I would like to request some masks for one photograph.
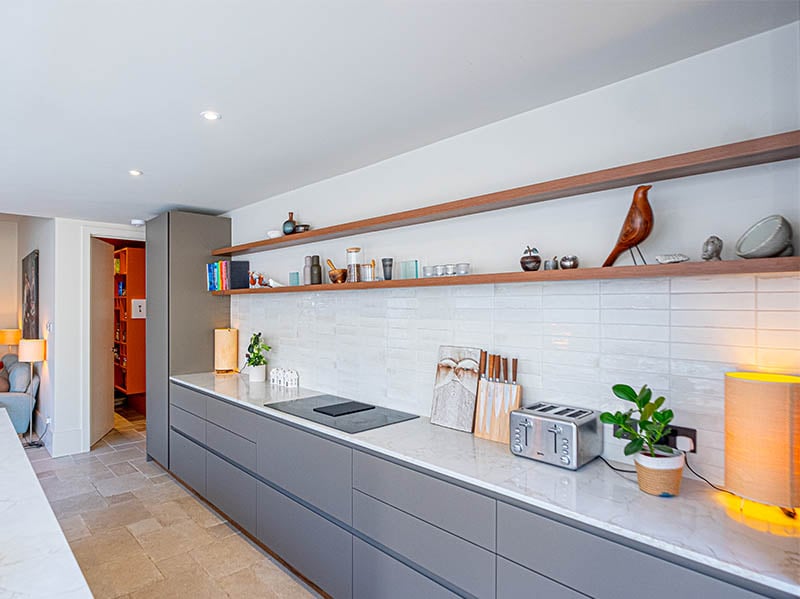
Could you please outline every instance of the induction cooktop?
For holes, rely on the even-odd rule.
[[[417,415],[354,401],[331,395],[321,395],[282,402],[265,404],[267,407],[290,414],[349,433],[357,433],[401,422],[418,418]]]

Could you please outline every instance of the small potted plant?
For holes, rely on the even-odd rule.
[[[640,489],[647,493],[659,496],[674,496],[679,494],[685,458],[683,453],[661,443],[662,439],[671,433],[668,427],[674,416],[672,410],[660,409],[666,399],[662,397],[652,400],[652,392],[645,384],[638,393],[629,385],[619,384],[612,387],[614,395],[623,400],[633,403],[634,407],[624,412],[604,412],[599,416],[603,423],[619,426],[614,435],[618,438],[627,437],[629,441],[624,449],[625,455],[633,455]]]
[[[264,352],[270,351],[272,348],[262,341],[262,332],[252,333],[246,355],[246,367],[250,367],[249,374],[249,378],[250,382],[264,382],[266,379],[266,369],[267,361]]]

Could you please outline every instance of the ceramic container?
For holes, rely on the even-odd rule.
[[[264,382],[266,379],[266,365],[252,366],[247,367],[249,374],[249,382],[254,383]]]
[[[271,239],[280,238],[283,234],[281,231],[277,230],[271,230],[267,232],[267,237]]]
[[[790,223],[783,217],[779,215],[771,215],[757,222],[746,231],[736,243],[735,250],[737,256],[748,259],[763,258],[793,255],[792,236],[792,229]]]
[[[456,274],[456,265],[454,264],[449,264],[445,265],[445,275],[448,276],[455,276]]]
[[[392,280],[393,258],[381,258],[383,273],[384,280]]]
[[[317,285],[322,283],[322,272],[320,262],[320,255],[315,255],[311,257],[311,269],[310,273],[311,277],[311,285]]]
[[[296,223],[293,212],[289,212],[288,219],[284,222],[282,227],[283,233],[287,235],[291,234],[295,232],[295,227]]]
[[[469,275],[470,273],[470,263],[458,263],[456,266],[456,274],[459,275]]]
[[[445,274],[445,266],[443,265],[436,265],[433,267],[434,275],[435,276],[444,276]]]
[[[423,269],[423,278],[427,278],[435,276],[434,271],[434,267],[432,266],[424,266]]]

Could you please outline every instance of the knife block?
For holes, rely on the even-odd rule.
[[[521,385],[492,381],[481,379],[478,391],[474,429],[474,436],[492,441],[508,444],[510,431],[509,425],[510,413],[521,406],[522,390]]]

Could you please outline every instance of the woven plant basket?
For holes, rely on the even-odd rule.
[[[657,457],[640,453],[634,457],[639,487],[643,492],[653,495],[664,497],[676,496],[679,494],[685,458],[683,453],[673,454],[657,454]]]

